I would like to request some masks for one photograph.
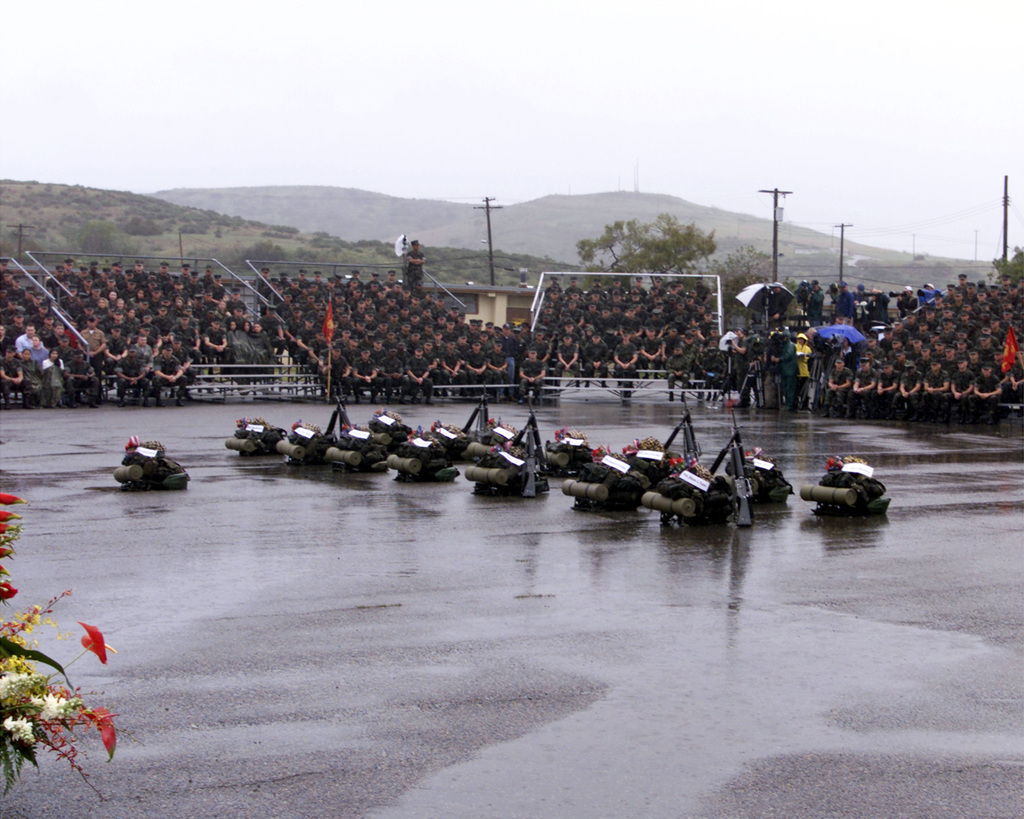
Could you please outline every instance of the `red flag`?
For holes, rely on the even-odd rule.
[[[1003,352],[1002,365],[1002,373],[1008,372],[1013,367],[1019,353],[1019,347],[1012,326],[1008,330]]]
[[[326,315],[323,325],[322,331],[329,345],[332,343],[334,333],[333,304],[333,299],[328,304]]]

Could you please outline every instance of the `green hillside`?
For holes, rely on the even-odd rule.
[[[295,226],[305,230],[326,230],[345,239],[368,238],[390,241],[401,232],[419,238],[429,247],[445,246],[476,250],[486,235],[485,216],[475,203],[458,204],[442,201],[403,199],[347,188],[292,186],[280,187],[212,189],[182,189],[157,192],[156,196],[167,201],[215,209],[228,214]],[[577,264],[576,244],[579,239],[599,236],[606,225],[618,220],[651,221],[662,212],[715,232],[719,259],[745,245],[770,253],[772,238],[772,220],[699,205],[672,196],[625,191],[572,196],[556,195],[506,206],[491,215],[495,247],[511,253],[526,253],[558,259],[567,264]],[[909,254],[847,242],[845,263],[851,279],[885,286],[914,285],[967,270],[981,278],[988,266],[945,259],[912,258]],[[833,236],[786,223],[780,226],[780,279],[836,278],[840,264]]]
[[[18,224],[22,225],[23,250],[77,254],[97,253],[116,258],[140,256],[165,258],[172,263],[213,257],[238,272],[245,270],[244,259],[275,260],[355,266],[377,264],[395,267],[400,263],[390,242],[363,239],[346,241],[326,231],[304,233],[294,226],[267,224],[206,209],[178,205],[151,196],[73,186],[7,180],[0,182],[0,256],[16,256],[18,245]],[[485,281],[490,277],[486,250],[429,246],[428,270],[443,282]],[[542,270],[568,269],[554,261],[524,254],[495,253],[496,282],[511,284],[518,281],[521,267],[535,274]]]

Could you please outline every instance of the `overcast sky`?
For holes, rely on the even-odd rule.
[[[845,221],[849,239],[921,253],[974,259],[991,259],[1001,251],[1003,176],[1010,176],[1010,243],[1024,245],[1024,48],[1024,3],[1007,0],[896,0],[850,3],[718,0],[676,2],[452,2],[278,2],[219,0],[165,2],[53,1],[5,5],[0,87],[4,115],[0,177],[146,192],[169,188],[307,184],[353,187],[397,196],[473,201],[488,195],[507,205],[552,194],[632,190],[637,171],[641,190],[771,218],[771,198],[758,189],[789,189],[784,219],[825,231]]]

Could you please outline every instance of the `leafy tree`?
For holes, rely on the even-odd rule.
[[[1014,247],[1013,255],[1005,262],[1000,258],[993,260],[993,264],[999,278],[1006,272],[1010,275],[1013,282],[1020,283],[1024,278],[1024,248],[1020,247]]]
[[[693,272],[715,252],[714,232],[706,233],[693,223],[681,224],[677,218],[668,214],[660,214],[652,223],[643,223],[638,220],[618,221],[605,227],[604,233],[597,239],[582,239],[577,243],[578,257],[587,270],[615,272],[662,274]]]
[[[723,306],[726,313],[737,312],[742,309],[742,305],[735,298],[743,288],[756,283],[766,283],[772,281],[773,270],[771,256],[748,245],[742,247],[730,254],[723,260],[715,261],[711,267],[711,272],[721,277],[722,287]]]
[[[124,232],[133,236],[155,236],[160,235],[163,231],[152,218],[148,218],[137,216],[131,216],[124,222],[123,227]]]
[[[106,221],[87,221],[74,233],[73,240],[77,246],[77,250],[83,253],[100,253],[129,254],[137,251],[136,245],[128,241],[112,222]]]

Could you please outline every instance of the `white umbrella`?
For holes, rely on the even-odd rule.
[[[749,308],[759,313],[765,310],[766,304],[769,294],[769,287],[780,287],[786,295],[783,307],[787,306],[794,298],[793,294],[779,282],[774,282],[770,284],[759,283],[747,286],[737,294],[736,299]]]
[[[719,349],[724,351],[728,349],[729,342],[737,338],[737,334],[733,331],[729,331],[721,337],[718,345]]]
[[[394,251],[396,256],[400,257],[404,256],[407,245],[407,239],[405,234],[401,234],[396,240],[394,246]]]

